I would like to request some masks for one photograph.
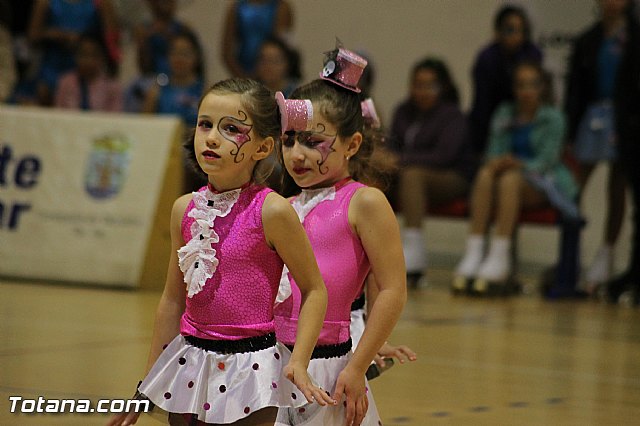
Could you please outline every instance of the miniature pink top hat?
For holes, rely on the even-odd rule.
[[[342,87],[360,94],[360,90],[357,86],[360,78],[368,62],[362,57],[344,48],[339,48],[328,53],[324,62],[324,67],[320,74],[320,78],[326,80],[330,81]]]
[[[288,131],[307,131],[311,130],[313,115],[313,109],[311,101],[304,99],[300,100],[296,99],[285,99],[283,93],[279,91],[274,94],[280,111],[281,119],[282,134]]]
[[[362,115],[366,122],[370,123],[371,127],[375,129],[381,127],[381,123],[378,115],[376,111],[375,106],[371,98],[367,98],[361,102]]]

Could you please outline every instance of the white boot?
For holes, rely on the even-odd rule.
[[[511,247],[511,242],[510,238],[504,237],[494,237],[491,241],[489,252],[487,256],[479,267],[477,277],[490,282],[501,282],[507,279],[511,271],[511,255],[510,251]]]
[[[421,228],[405,228],[403,234],[403,249],[405,260],[406,271],[408,274],[415,273],[421,273],[426,269],[427,264],[426,246]]]
[[[457,266],[455,271],[455,275],[467,278],[474,278],[482,261],[484,250],[484,237],[481,235],[470,235],[466,242],[466,248],[464,256]]]
[[[613,260],[613,247],[610,245],[602,245],[597,252],[590,267],[585,276],[587,290],[595,288],[599,284],[601,284],[607,281],[611,278],[611,272]]]

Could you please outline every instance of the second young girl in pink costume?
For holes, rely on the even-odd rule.
[[[378,163],[372,157],[374,146],[370,138],[363,136],[364,124],[357,85],[366,61],[346,49],[336,49],[327,56],[322,77],[294,91],[291,98],[310,100],[313,113],[307,128],[284,126],[287,131],[283,140],[283,164],[299,193],[291,199],[307,233],[328,291],[328,310],[309,368],[311,376],[338,401],[338,405],[326,408],[308,405],[303,408],[279,409],[277,425],[355,425],[377,425],[381,424],[365,380],[365,372],[394,327],[406,300],[406,286],[404,264],[398,226],[392,210],[382,192],[357,181],[368,177]],[[297,312],[302,299],[296,278],[288,275],[281,285],[283,302],[276,307],[276,332],[279,340],[288,345],[294,345],[300,319]],[[380,291],[370,312],[363,335],[355,351],[351,353],[350,322],[351,303],[362,293],[365,279],[370,272],[374,274]],[[285,299],[287,281],[290,285],[291,296]],[[290,196],[289,189],[285,183],[283,192]]]
[[[286,200],[259,184],[265,177],[264,160],[269,156],[281,131],[276,104],[270,92],[260,84],[250,80],[232,79],[215,84],[201,100],[193,143],[193,152],[200,168],[208,175],[209,183],[198,191],[181,197],[174,204],[171,221],[171,231],[173,250],[165,288],[157,312],[146,376],[138,387],[139,397],[147,398],[168,414],[171,425],[197,424],[273,425],[278,406],[299,406],[315,400],[322,405],[335,402],[312,382],[307,374],[308,363],[320,330],[326,307],[326,292],[308,240],[294,211]],[[295,349],[292,353],[275,339],[273,309],[284,262],[303,290]],[[135,424],[137,412],[114,417],[109,425]]]

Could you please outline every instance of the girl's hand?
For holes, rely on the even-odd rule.
[[[365,377],[364,373],[360,373],[347,367],[339,374],[334,395],[334,400],[340,403],[345,395],[346,397],[346,419],[345,426],[359,426],[363,420],[368,410],[368,399],[366,394]]]
[[[298,389],[302,392],[309,403],[311,403],[315,401],[322,406],[331,405],[336,405],[337,401],[333,399],[330,395],[321,388],[313,384],[305,368],[301,365],[290,362],[285,366],[284,371],[285,377],[295,384]]]
[[[384,368],[385,364],[384,358],[395,358],[402,364],[406,361],[414,361],[417,359],[417,355],[412,349],[405,345],[394,346],[389,344],[390,343],[386,342],[379,350],[374,360],[379,367]]]
[[[137,421],[141,413],[135,412],[131,412],[129,413],[122,413],[115,415],[111,418],[107,424],[107,426],[123,426],[134,425]]]

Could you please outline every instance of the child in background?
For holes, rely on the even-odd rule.
[[[196,121],[198,109],[198,102],[204,89],[204,60],[201,46],[195,34],[189,31],[174,35],[170,43],[168,56],[170,70],[169,77],[165,74],[159,74],[155,85],[147,91],[143,109],[145,113],[177,114],[182,120],[186,131],[190,132]],[[206,183],[206,178],[200,170],[194,170],[183,157],[184,175],[184,192],[190,192],[196,190]]]
[[[256,65],[256,79],[262,83],[274,92],[281,91],[287,98],[297,86],[301,77],[300,64],[300,55],[282,39],[275,36],[269,36],[263,43],[260,48]]]
[[[171,40],[168,54],[170,71],[169,76],[163,79],[159,78],[156,85],[148,91],[144,102],[143,113],[178,114],[187,128],[191,128],[195,124],[198,111],[198,103],[204,89],[204,62],[202,48],[194,33],[186,31],[175,35]]]
[[[169,49],[171,40],[175,35],[186,32],[193,32],[187,25],[176,18],[176,12],[177,4],[176,0],[146,0],[146,4],[152,16],[151,20],[136,27],[135,34],[137,49],[137,60],[138,70],[141,75],[134,79],[126,89],[125,98],[125,111],[138,113],[142,111],[144,100],[148,91],[154,83],[166,81],[171,72],[169,64]]]
[[[61,77],[56,88],[54,106],[61,108],[115,112],[122,111],[122,89],[119,83],[113,76],[116,65],[109,57],[106,45],[101,38],[88,34],[84,34],[79,39],[75,55],[75,68]]]
[[[119,33],[116,12],[112,0],[77,0],[73,1],[63,0],[37,0],[34,4],[28,31],[28,36],[31,43],[41,45],[43,49],[43,53],[37,78],[37,97],[40,105],[51,106],[58,81],[62,74],[70,70],[74,65],[74,53],[78,41],[81,35],[87,32],[95,32],[103,37],[108,47],[109,54],[114,61],[119,61],[120,55],[118,44]]]
[[[305,126],[288,127],[290,114],[284,114],[283,130],[287,130],[283,141],[282,156],[286,172],[283,194],[294,195],[291,201],[307,232],[327,288],[329,300],[327,314],[309,368],[310,373],[323,389],[332,394],[338,405],[327,408],[312,406],[279,410],[277,425],[345,425],[378,425],[380,420],[371,395],[366,388],[365,372],[394,327],[406,300],[406,282],[399,230],[393,211],[382,192],[358,181],[373,182],[377,174],[388,167],[388,157],[376,150],[376,138],[364,125],[357,84],[367,61],[352,52],[341,48],[330,53],[326,59],[321,78],[295,90],[291,98],[307,100],[312,104],[312,117]],[[276,309],[276,330],[279,340],[288,345],[294,344],[299,321],[296,311],[302,299],[295,277],[286,274],[281,285],[280,303]],[[375,274],[379,289],[360,342],[353,353],[350,332],[350,314],[352,302],[362,293],[365,279],[371,271]],[[292,108],[292,122],[303,110],[303,104]]]
[[[320,330],[326,307],[326,292],[307,238],[291,206],[281,197],[260,184],[268,174],[264,161],[271,153],[280,130],[277,107],[269,90],[257,82],[241,79],[231,79],[216,83],[201,100],[192,153],[201,169],[208,175],[209,183],[197,192],[180,197],[174,204],[171,221],[172,251],[166,285],[157,312],[146,377],[138,386],[138,393],[169,413],[170,424],[204,424],[273,425],[277,406],[300,405],[306,402],[333,403],[329,396],[312,384],[307,372],[307,365]],[[284,262],[301,285],[304,300],[300,307],[300,325],[293,353],[275,340],[273,308]],[[135,424],[138,413],[125,414],[113,418],[109,425]]]

